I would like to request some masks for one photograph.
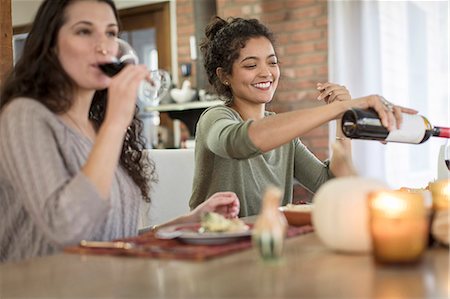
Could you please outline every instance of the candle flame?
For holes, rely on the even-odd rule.
[[[443,195],[448,197],[449,195],[450,197],[450,184],[446,184],[443,188],[442,191]]]
[[[406,203],[403,199],[396,197],[392,195],[382,193],[375,198],[372,203],[373,208],[383,212],[387,216],[393,217],[398,216],[405,212],[407,209]]]

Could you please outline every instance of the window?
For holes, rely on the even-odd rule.
[[[371,94],[381,94],[397,104],[414,108],[429,119],[433,125],[450,126],[448,83],[448,2],[426,1],[329,1],[330,31],[330,80],[346,85],[355,97]],[[391,143],[386,145],[373,141],[354,141],[354,162],[362,175],[377,178],[387,182],[394,188],[404,186],[422,188],[437,177],[437,159],[440,146],[446,142],[442,139],[432,138],[424,144],[416,145]]]
[[[13,62],[14,64],[18,61],[21,56],[24,47],[25,41],[26,39],[28,34],[26,33],[23,33],[19,34],[15,34],[13,37]]]

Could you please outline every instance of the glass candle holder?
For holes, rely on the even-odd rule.
[[[432,247],[435,242],[434,238],[431,233],[431,225],[433,221],[434,212],[433,211],[433,207],[432,196],[431,192],[427,189],[421,188],[411,188],[403,187],[398,190],[400,191],[410,193],[417,193],[421,194],[424,198],[424,202],[429,225],[428,230],[428,246]]]
[[[440,180],[433,182],[429,183],[429,190],[430,190],[432,194],[433,208],[434,211],[446,210],[450,209],[450,179],[442,179],[444,180]]]
[[[425,205],[425,200],[423,194],[416,192],[413,193],[396,190],[398,191],[382,191],[370,193],[368,199],[369,203],[370,229],[373,247],[373,252],[375,261],[383,264],[396,263],[411,263],[416,262],[420,259],[427,244],[428,234],[428,226],[429,222]]]
[[[432,224],[430,229],[431,239],[434,242],[430,245],[444,245],[448,246],[449,242],[449,223],[450,201],[450,179],[443,179],[433,182],[429,182],[428,188],[431,192],[432,196],[433,208]]]

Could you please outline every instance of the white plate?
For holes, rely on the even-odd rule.
[[[204,245],[217,245],[224,244],[241,240],[247,238],[251,236],[251,230],[240,232],[221,232],[213,233],[209,232],[203,233],[199,233],[198,230],[200,227],[200,223],[194,223],[192,224],[186,224],[174,225],[158,229],[156,233],[156,237],[162,239],[170,239],[177,238],[181,241],[189,244]]]

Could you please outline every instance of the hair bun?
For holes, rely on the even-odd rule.
[[[205,34],[207,38],[207,39],[212,40],[221,29],[228,25],[228,22],[218,16],[214,16],[211,21],[205,29]]]

